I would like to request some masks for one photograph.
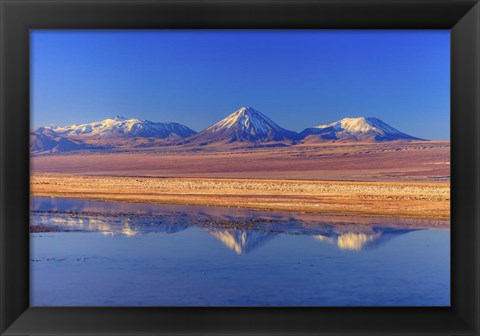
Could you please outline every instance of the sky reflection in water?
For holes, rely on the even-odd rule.
[[[450,232],[443,222],[388,219],[384,225],[381,219],[341,218],[342,224],[333,225],[329,216],[256,211],[241,209],[104,202],[73,199],[35,198],[32,203],[31,224],[54,228],[63,232],[32,233],[32,293],[31,300],[33,305],[144,306],[193,305],[248,306],[255,305],[360,306],[449,305],[450,280],[449,275]],[[443,230],[426,229],[433,226]]]

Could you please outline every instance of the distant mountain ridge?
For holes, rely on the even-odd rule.
[[[197,132],[181,124],[173,122],[154,122],[142,119],[133,118],[129,119],[119,116],[114,117],[91,123],[70,125],[58,127],[42,127],[32,130],[30,134],[30,153],[53,153],[83,150],[106,150],[114,148],[123,140],[122,146],[125,146],[125,141],[130,141],[130,147],[139,147],[146,144],[134,140],[145,139],[151,139],[174,140],[189,137]]]
[[[46,153],[44,152],[54,153],[71,151],[89,149],[89,146],[80,141],[72,140],[59,136],[55,133],[45,128],[42,127],[37,129],[30,132],[30,152],[33,153]]]
[[[198,133],[186,126],[175,122],[155,122],[134,118],[128,119],[118,116],[100,121],[84,124],[78,124],[59,127],[42,127],[31,131],[31,141],[30,152],[35,153],[53,153],[91,149],[100,150],[107,150],[116,148],[121,145],[122,149],[161,146],[185,146],[189,148],[196,147],[231,145],[249,147],[276,146],[280,145],[285,146],[307,143],[324,142],[376,142],[424,140],[399,131],[381,120],[373,117],[345,118],[329,124],[324,124],[307,128],[300,133],[289,130],[280,126],[267,116],[251,107],[242,107],[223,119],[217,122]]]

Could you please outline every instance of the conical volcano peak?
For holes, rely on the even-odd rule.
[[[298,138],[298,134],[294,132],[285,129],[281,127],[265,115],[251,107],[241,107],[233,112],[223,119],[217,122],[190,139],[189,142],[199,142],[203,144],[218,143],[248,142],[255,143],[277,141],[284,141],[291,142]]]
[[[206,129],[215,132],[228,129],[237,129],[238,131],[242,131],[253,136],[263,136],[275,131],[281,132],[283,129],[265,115],[251,107],[242,107],[237,110],[215,124]]]
[[[235,122],[239,122],[240,120],[244,120],[246,121],[255,119],[260,120],[266,120],[273,123],[271,120],[260,112],[251,107],[242,107],[232,113],[223,120],[231,120]]]

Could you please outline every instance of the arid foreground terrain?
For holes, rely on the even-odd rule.
[[[32,196],[77,197],[136,202],[241,207],[258,209],[285,210],[307,212],[353,214],[421,218],[449,219],[450,213],[450,142],[415,142],[368,144],[328,144],[306,145],[283,148],[265,148],[225,150],[205,150],[197,152],[172,148],[102,154],[94,152],[39,156],[32,158]]]
[[[159,203],[240,207],[259,209],[351,214],[357,214],[408,217],[445,219],[449,217],[449,183],[387,182],[349,182],[235,179],[191,178],[151,178],[129,177],[36,175],[32,179],[32,194],[38,196],[73,197],[136,202],[155,202]]]
[[[123,151],[119,150],[110,152],[81,151],[57,155],[32,156],[32,174],[99,175],[120,176],[191,177],[228,178],[327,180],[372,181],[441,181],[448,182],[450,178],[450,141],[415,141],[408,142],[364,143],[327,143],[312,145],[302,145],[282,147],[246,148],[239,148],[223,146],[208,146],[204,148],[164,147]]]

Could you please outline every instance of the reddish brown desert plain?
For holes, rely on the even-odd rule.
[[[119,150],[103,153],[92,151],[36,156],[32,156],[32,196],[77,197],[121,201],[242,207],[258,209],[285,210],[292,211],[439,219],[448,219],[450,215],[450,141],[412,141],[408,142],[365,143],[331,143],[305,144],[285,147],[239,148],[218,147],[199,150],[170,146],[124,151]]]

